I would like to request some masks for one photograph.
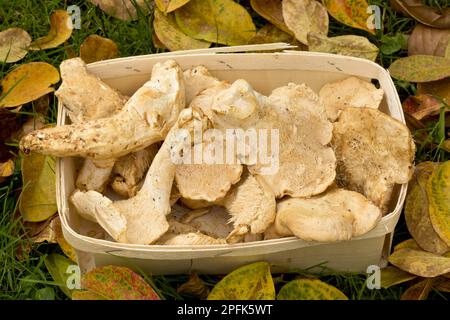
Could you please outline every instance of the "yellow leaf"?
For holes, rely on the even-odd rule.
[[[155,2],[159,10],[165,13],[169,13],[181,7],[190,1],[191,0],[155,0]]]
[[[268,263],[264,262],[257,262],[239,268],[230,273],[215,285],[208,297],[208,300],[271,300],[275,299],[275,290],[274,285],[270,271],[270,267]]]
[[[70,38],[73,28],[72,21],[70,15],[64,10],[57,10],[53,12],[50,18],[50,29],[49,33],[45,36],[37,39],[31,43],[30,50],[41,50],[58,47],[60,45]]]
[[[289,29],[285,23],[282,12],[282,0],[251,0],[251,5],[254,11],[274,25],[278,28],[294,37],[294,33]]]
[[[117,45],[112,40],[96,35],[89,35],[83,42],[80,47],[80,56],[84,61],[86,63],[90,63],[98,61],[116,58],[119,56],[119,51]]]
[[[48,219],[57,211],[56,196],[55,160],[51,157],[35,153],[28,155],[24,155],[22,162],[22,169],[23,187],[21,197],[20,195],[19,209],[25,221],[36,222],[42,221]]]
[[[211,43],[205,41],[194,39],[188,36],[181,31],[177,25],[173,14],[169,14],[165,15],[157,9],[155,9],[154,16],[153,26],[157,37],[165,47],[171,51],[197,49],[207,48],[210,47]]]
[[[435,230],[442,240],[450,247],[450,161],[446,161],[433,172],[428,182],[429,203],[429,207],[431,222]]]
[[[60,247],[66,256],[72,261],[76,263],[77,263],[77,256],[75,251],[73,247],[68,243],[64,237],[62,230],[60,217],[58,215],[54,220],[53,226],[55,234],[55,238]]]
[[[103,11],[107,14],[116,18],[123,20],[133,20],[137,19],[137,11],[135,5],[135,3],[142,12],[146,14],[149,10],[149,0],[88,0],[92,3],[97,6]]]
[[[241,45],[246,44],[254,37],[256,29],[251,17],[245,8],[231,0],[192,0],[175,12],[177,24],[184,33],[193,38],[210,42],[228,45]]]
[[[155,32],[153,30],[152,37],[152,42],[155,48],[166,50],[167,50],[167,49],[161,41],[157,36]]]
[[[368,12],[369,5],[366,0],[323,0],[323,2],[327,8],[328,12],[337,20],[342,23],[351,27],[367,31],[374,34],[376,30],[368,28],[368,23],[370,16]]]
[[[0,163],[0,178],[8,177],[12,175],[14,172],[14,161],[11,159],[10,159],[3,163]]]
[[[299,43],[293,36],[281,30],[273,25],[268,23],[258,30],[255,36],[251,39],[250,44],[257,44],[272,43],[283,42],[303,46],[303,44]]]
[[[298,279],[290,282],[281,288],[277,296],[277,300],[348,300],[344,293],[332,286],[328,284],[317,279]]]
[[[403,300],[426,300],[429,294],[429,293],[433,287],[433,284],[435,279],[424,279],[406,290],[402,295],[400,299]]]
[[[375,61],[378,55],[379,49],[366,38],[361,36],[349,35],[333,37],[329,38],[321,34],[310,32],[307,37],[310,51],[323,52],[363,58]]]
[[[49,64],[44,62],[32,62],[21,65],[9,73],[1,80],[0,84],[2,91],[0,95],[0,107],[12,107],[21,105],[33,101],[46,94],[55,90],[50,85],[57,83],[59,80],[59,75],[58,70]]]
[[[9,63],[18,61],[25,57],[28,51],[28,48],[31,42],[31,38],[29,34],[24,30],[20,28],[10,28],[0,32],[0,62],[4,62]]]
[[[397,268],[392,266],[389,266],[382,269],[381,270],[381,287],[386,289],[392,286],[406,282],[416,278],[418,277],[409,273]]]
[[[282,11],[284,20],[289,29],[294,32],[297,39],[304,44],[308,45],[307,33],[311,32],[319,33],[326,36],[328,33],[328,25],[329,23],[327,10],[321,3],[315,0],[282,0]]]
[[[417,243],[414,239],[408,239],[396,245],[393,250],[395,251],[406,248],[413,249],[421,250],[421,249]]]
[[[450,249],[435,231],[432,225],[429,212],[429,199],[430,195],[427,191],[427,183],[434,170],[438,168],[440,164],[426,161],[428,162],[423,162],[416,166],[414,176],[409,185],[407,198],[405,204],[405,218],[408,229],[410,233],[417,242],[420,247],[427,251],[440,255],[448,251]]]
[[[450,272],[450,258],[419,250],[405,248],[393,252],[389,258],[389,262],[399,268],[412,274],[427,278],[439,276]]]

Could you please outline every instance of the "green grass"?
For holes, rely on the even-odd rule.
[[[57,9],[65,9],[68,5],[77,4],[81,10],[81,29],[75,30],[67,43],[54,49],[30,52],[24,59],[15,64],[0,64],[0,78],[22,63],[34,61],[45,61],[56,67],[73,53],[77,54],[81,43],[89,34],[97,34],[111,39],[117,43],[121,56],[130,56],[159,52],[153,45],[151,15],[146,16],[142,11],[138,11],[138,19],[132,22],[113,19],[87,1],[33,0],[0,0],[0,31],[12,27],[20,27],[28,31],[33,39],[48,34],[50,13]],[[15,174],[0,185],[0,299],[65,299],[64,295],[54,284],[43,263],[46,253],[61,252],[56,244],[34,244],[25,236],[26,232],[17,210],[17,200],[21,191],[20,160],[16,160]],[[318,275],[323,280],[338,287],[351,299],[398,299],[407,286],[397,286],[387,290],[368,290],[365,285],[365,275],[345,273],[338,273],[324,268]],[[375,44],[382,45],[382,37],[393,37],[398,34],[409,34],[416,22],[392,11],[385,0],[371,0],[371,4],[379,5],[382,11],[383,29],[368,38]],[[178,276],[161,276],[147,277],[166,299],[181,299],[189,297],[178,294],[176,288],[188,279],[186,275]],[[365,32],[347,27],[330,18],[330,36],[353,34],[368,36]],[[441,160],[449,159],[449,154],[435,149],[430,149],[425,146],[418,151],[418,160]],[[377,62],[387,68],[395,59],[406,55],[406,47],[391,54],[380,54]],[[282,275],[274,275],[277,287],[281,287],[287,281],[299,276],[311,276],[307,269],[294,274]],[[442,116],[438,124],[424,129],[432,141],[439,141],[442,137]],[[397,81],[398,92],[402,98],[415,93],[415,85]],[[409,237],[403,218],[396,227],[395,243]],[[49,122],[56,122],[56,100],[52,97],[49,111],[46,116]],[[21,111],[22,116],[19,122],[24,120],[26,114],[34,114],[34,107],[32,103],[23,107]],[[216,276],[201,276],[211,288],[220,278]],[[430,0],[429,4],[442,8],[446,6],[447,0]],[[17,142],[9,141],[11,153],[17,154],[15,146]],[[259,27],[266,22],[256,17],[256,22]],[[443,299],[441,295],[434,293],[429,298]],[[248,6],[248,1],[239,1],[244,5]],[[2,122],[1,130],[6,128]]]

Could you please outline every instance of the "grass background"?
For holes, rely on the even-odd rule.
[[[78,5],[81,10],[81,29],[76,29],[67,43],[54,49],[39,51],[30,51],[26,58],[16,64],[0,64],[0,78],[22,63],[34,61],[44,61],[58,67],[62,60],[67,59],[71,52],[77,54],[81,43],[89,34],[96,34],[112,39],[118,46],[122,57],[160,52],[152,44],[152,16],[138,12],[138,20],[130,22],[112,18],[87,1],[35,0],[0,0],[0,31],[13,27],[24,28],[34,39],[47,34],[49,27],[49,18],[52,11],[66,8],[70,5]],[[25,235],[27,230],[17,214],[17,202],[22,187],[19,156],[16,161],[15,174],[0,185],[0,299],[66,299],[65,295],[54,284],[43,263],[46,254],[60,251],[58,246],[50,244],[34,244]],[[365,283],[366,275],[343,273],[336,273],[324,267],[320,275],[321,279],[339,288],[351,299],[398,299],[407,287],[403,284],[389,289],[367,290]],[[375,35],[369,35],[369,40],[380,47],[384,40],[397,34],[409,34],[414,26],[415,22],[392,11],[387,0],[374,0],[369,2],[381,7],[383,28]],[[188,276],[157,276],[150,278],[166,299],[188,299],[191,297],[179,295],[176,290],[178,286],[187,280]],[[344,26],[330,17],[330,36],[353,34],[368,36],[365,32]],[[377,62],[386,68],[398,57],[407,55],[404,48],[392,54],[380,54]],[[425,147],[416,157],[421,160],[434,159],[445,160],[446,155]],[[415,84],[396,81],[398,92],[402,99],[416,92]],[[394,244],[410,237],[402,218],[396,228]],[[299,275],[308,275],[308,270],[302,270],[295,274],[273,276],[278,288],[286,282]],[[48,122],[55,122],[56,108],[56,100],[52,95],[50,109],[47,115]],[[250,10],[258,28],[266,22],[252,11],[247,1],[238,1]],[[448,0],[431,0],[426,3],[438,7],[446,7]],[[30,103],[20,111],[25,115],[34,114],[34,104]],[[208,276],[201,277],[211,287],[220,277]],[[447,299],[447,297],[434,290],[430,295],[429,299]],[[17,153],[14,141],[7,141],[11,146],[10,152]],[[429,132],[433,132],[434,124],[425,129]],[[7,130],[4,125],[0,130]]]

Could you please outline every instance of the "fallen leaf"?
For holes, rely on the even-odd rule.
[[[219,282],[214,287],[208,297],[208,300],[275,300],[275,290],[274,285],[270,271],[270,267],[268,263],[264,262],[257,262],[238,268],[227,275]]]
[[[450,59],[450,41],[449,41],[445,50],[444,57],[448,59]]]
[[[55,90],[51,85],[57,83],[59,80],[59,75],[58,70],[49,64],[44,62],[31,62],[26,64],[21,65],[9,73],[1,80],[0,85],[2,91],[0,95],[0,107],[15,107],[32,101]]]
[[[432,174],[428,182],[427,190],[429,195],[429,207],[431,222],[435,230],[442,240],[450,247],[450,161],[446,161],[437,168]]]
[[[419,83],[417,86],[417,94],[430,94],[441,98],[446,103],[450,105],[450,77],[444,79],[436,81],[431,82]]]
[[[11,159],[10,159],[3,163],[0,163],[0,179],[3,178],[11,176],[14,172],[14,161]]]
[[[435,9],[429,6],[423,4],[422,0],[391,0],[391,2],[397,10],[402,12],[408,16],[412,17],[416,20],[425,25],[436,28],[446,29],[450,29],[450,8],[443,8],[441,13]]]
[[[92,3],[97,6],[108,15],[112,16],[121,20],[137,20],[137,11],[135,5],[136,4],[140,10],[146,13],[150,10],[148,3],[147,5],[148,0],[88,0]]]
[[[438,279],[437,279],[436,283],[434,286],[435,289],[439,291],[449,293],[450,291],[450,279],[448,279],[443,277]]]
[[[389,71],[392,77],[400,80],[412,82],[428,82],[443,79],[450,76],[450,60],[443,57],[424,55],[416,55],[398,59],[389,67]]]
[[[404,271],[393,266],[389,266],[382,269],[381,270],[381,287],[385,289],[411,280],[417,278],[417,276]]]
[[[284,20],[289,29],[293,32],[298,40],[304,44],[308,45],[307,33],[312,32],[319,33],[325,36],[328,34],[328,27],[329,23],[327,10],[320,2],[313,0],[282,0],[282,12]]]
[[[285,32],[271,24],[267,22],[267,24],[257,31],[256,35],[251,39],[250,44],[254,44],[275,43],[279,42],[292,43],[299,42],[291,35]]]
[[[129,268],[109,265],[107,266],[98,267],[89,272],[82,277],[81,284],[83,288],[97,295],[113,300],[161,300],[149,284],[146,283],[144,279]]]
[[[450,272],[450,258],[441,256],[420,250],[417,250],[405,248],[393,252],[389,258],[389,262],[399,268],[412,274],[423,277],[428,278],[439,276]]]
[[[348,26],[359,29],[367,31],[371,33],[375,33],[375,29],[368,29],[368,22],[370,15],[367,11],[369,7],[368,1],[364,0],[322,0],[331,16],[340,22]]]
[[[119,51],[117,46],[115,42],[109,39],[94,34],[88,36],[83,42],[80,47],[80,55],[81,59],[83,59],[86,64],[90,63],[103,60],[113,59],[119,57]]]
[[[152,42],[155,48],[166,50],[167,50],[167,49],[157,36],[153,30],[152,37]]]
[[[329,38],[323,35],[311,32],[308,35],[309,50],[311,51],[331,53],[368,59],[374,61],[376,60],[379,51],[378,47],[373,44],[366,38],[361,36],[349,35],[333,37]]]
[[[64,237],[61,224],[61,221],[58,215],[53,221],[54,221],[52,225],[55,235],[55,239],[65,255],[72,261],[76,263],[77,263],[77,256],[74,248],[68,243]]]
[[[450,139],[446,139],[448,140],[445,140],[442,144],[441,148],[450,153]]]
[[[434,170],[438,168],[440,164],[427,161],[421,163],[416,166],[414,176],[409,185],[408,189],[408,193],[405,204],[405,218],[408,229],[410,233],[417,242],[420,247],[427,251],[440,255],[448,251],[450,249],[435,231],[432,225],[429,212],[429,200],[430,195],[427,191],[427,187],[428,181]]]
[[[406,248],[418,250],[422,250],[421,249],[417,243],[414,239],[408,239],[398,244],[394,247],[393,251],[395,251]]]
[[[31,38],[29,34],[24,30],[20,28],[10,28],[0,32],[0,62],[4,62],[9,63],[16,62],[20,60],[25,57],[28,52],[28,48],[31,43]]]
[[[43,129],[46,125],[44,116],[43,116],[39,114],[27,120],[18,131],[15,132],[12,136],[13,139],[20,140],[22,137],[35,130]]]
[[[54,226],[56,217],[54,217],[42,222],[34,222],[32,223],[28,222],[24,222],[28,228],[30,232],[30,236],[32,236],[33,243],[41,243],[45,242],[52,243],[57,243],[56,238],[55,230]],[[43,227],[41,226],[45,226],[39,231],[36,235],[36,231]]]
[[[295,34],[289,29],[285,23],[283,16],[282,9],[282,0],[251,0],[250,3],[254,11],[281,30],[293,36]]]
[[[181,7],[190,1],[191,0],[155,0],[155,2],[159,10],[164,13],[169,13]]]
[[[53,157],[43,155],[35,153],[23,156],[22,163],[22,171],[23,187],[19,203],[19,209],[25,221],[36,222],[42,221],[47,219],[57,212],[56,197],[55,161]]]
[[[72,300],[111,300],[106,297],[102,296],[91,291],[81,290],[74,290],[72,293]]]
[[[433,287],[434,279],[424,279],[407,289],[402,295],[400,299],[401,300],[426,300],[430,292]]]
[[[69,39],[72,33],[73,27],[71,17],[65,10],[57,10],[52,13],[50,20],[50,29],[49,33],[45,36],[37,39],[31,43],[30,50],[42,50],[51,48],[55,48],[62,44]]]
[[[317,279],[298,279],[290,282],[283,286],[280,290],[277,296],[277,300],[349,300],[341,291],[334,287],[328,284]]]
[[[68,286],[69,277],[74,274],[69,272],[69,267],[74,265],[74,263],[65,257],[61,255],[57,254],[50,254],[45,258],[44,262],[46,267],[53,279],[57,284],[62,291],[71,299],[72,291]]]
[[[176,21],[181,30],[187,35],[193,38],[210,42],[228,45],[241,45],[246,44],[254,37],[256,30],[255,26],[250,15],[244,7],[231,0],[191,0],[187,4],[175,11]]]
[[[188,281],[184,283],[180,286],[177,289],[177,293],[184,294],[195,297],[201,299],[206,299],[210,291],[209,289],[196,273],[192,273],[189,277]]]
[[[408,40],[408,55],[424,55],[445,56],[445,50],[450,39],[450,29],[437,29],[418,24],[413,30]]]
[[[184,50],[196,49],[209,48],[211,44],[210,42],[194,39],[188,36],[181,31],[176,23],[174,14],[168,14],[166,15],[157,9],[155,9],[154,13],[154,17],[153,24],[155,33],[157,37],[165,47],[171,51]]]
[[[404,112],[405,112],[412,116],[417,120],[421,120],[427,117],[439,115],[442,104],[442,102],[432,95],[424,94],[421,95],[411,96],[406,99],[402,104]]]
[[[384,35],[380,38],[382,43],[380,47],[380,51],[384,54],[386,55],[390,55],[394,53],[399,51],[407,46],[408,38],[408,37],[402,34],[399,33],[393,36],[388,36]]]
[[[0,108],[0,162],[6,162],[13,157],[11,152],[15,148],[7,144],[14,141],[13,135],[21,128],[21,119],[20,115],[16,112],[9,109],[4,108]],[[1,97],[0,99],[0,106],[1,104]]]

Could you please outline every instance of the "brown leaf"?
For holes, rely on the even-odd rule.
[[[30,228],[31,233],[35,233],[37,228],[38,228],[44,225],[45,227],[38,232],[38,233],[34,235],[32,239],[34,243],[40,243],[44,242],[53,243],[57,243],[56,239],[55,228],[54,226],[56,217],[53,217],[43,222],[37,222],[29,223],[31,222],[26,222],[24,223],[28,225],[26,226],[31,226],[31,230]]]
[[[258,30],[255,36],[249,43],[252,44],[256,44],[273,43],[282,42],[302,45],[291,35],[285,32],[271,24],[268,23]]]
[[[147,4],[148,0],[134,0],[136,1],[130,0],[88,0],[92,3],[97,6],[103,11],[107,14],[116,18],[123,20],[133,20],[137,19],[137,11],[134,5],[134,1],[140,9],[145,13],[149,12],[149,8]]]
[[[73,28],[71,17],[65,10],[57,10],[53,12],[50,18],[50,29],[49,33],[45,36],[37,39],[31,43],[30,50],[41,50],[58,47],[60,45],[70,38]]]
[[[408,55],[426,55],[445,56],[445,50],[450,39],[450,29],[438,29],[432,28],[419,24],[417,24],[413,31],[408,40]]]
[[[154,47],[160,49],[167,50],[167,49],[161,41],[157,36],[153,30],[152,36],[152,40]]]
[[[435,279],[424,279],[407,289],[402,295],[400,299],[401,300],[426,300],[430,292],[433,287],[433,284]]]
[[[0,95],[0,107],[12,107],[21,105],[30,102],[39,98],[55,90],[51,85],[59,82],[59,75],[58,70],[51,65],[44,62],[31,62],[26,64],[21,65],[9,73],[1,80],[0,84],[2,91]]]
[[[444,79],[436,81],[431,82],[419,83],[417,87],[417,94],[428,94],[436,96],[441,98],[446,103],[450,106],[450,77]]]
[[[12,142],[14,133],[18,131],[21,127],[21,123],[19,114],[15,112],[8,109],[0,108],[0,162],[5,162],[12,158],[11,150],[15,149],[6,143]],[[0,102],[1,105],[1,99]]]
[[[405,248],[393,252],[389,258],[389,262],[399,268],[412,274],[427,278],[439,276],[450,272],[450,258],[419,250]]]
[[[381,287],[386,289],[392,286],[406,282],[416,278],[417,276],[411,274],[395,267],[393,266],[389,266],[382,269],[381,270]]]
[[[191,296],[196,297],[200,299],[206,299],[210,291],[209,289],[196,273],[192,273],[189,278],[187,282],[182,284],[179,288],[178,286],[177,292],[181,294],[185,294]]]
[[[440,255],[448,251],[448,247],[435,231],[432,225],[429,213],[429,196],[427,190],[427,184],[429,179],[433,172],[440,164],[432,162],[426,161],[428,162],[423,162],[416,166],[414,176],[408,187],[408,193],[405,204],[405,218],[409,232],[424,250]]]
[[[98,61],[116,58],[119,56],[119,51],[117,45],[112,40],[94,34],[88,36],[83,42],[80,47],[80,56],[86,64]]]
[[[24,30],[20,28],[10,28],[0,32],[0,62],[4,62],[9,63],[18,61],[25,57],[28,51],[28,48],[31,42],[31,38],[29,34]]]
[[[308,45],[307,33],[312,32],[319,33],[325,36],[328,34],[328,28],[329,22],[327,10],[321,3],[315,0],[282,0],[282,12],[284,20],[289,29],[294,33],[297,39],[303,44]]]
[[[443,277],[439,277],[441,278],[438,278],[434,286],[435,289],[439,291],[449,293],[450,291],[450,279]]]
[[[282,0],[251,0],[250,2],[252,7],[254,11],[274,25],[278,28],[285,32],[294,36],[294,33],[289,29],[285,23],[283,16],[282,9]]]
[[[407,15],[412,17],[416,20],[425,25],[436,28],[446,29],[450,29],[450,8],[443,8],[441,14],[437,9],[427,6],[423,4],[422,0],[391,0],[391,4],[399,11]]]
[[[424,55],[416,55],[398,59],[389,67],[389,71],[392,77],[400,80],[412,82],[429,82],[443,79],[450,76],[450,60],[443,57]]]
[[[438,115],[440,111],[442,103],[435,97],[430,95],[422,94],[424,95],[411,96],[406,99],[402,104],[404,112],[412,116],[417,120],[421,120],[427,117]]]

